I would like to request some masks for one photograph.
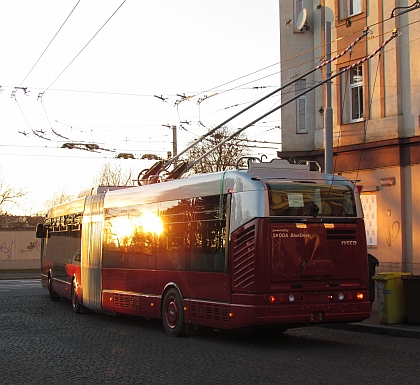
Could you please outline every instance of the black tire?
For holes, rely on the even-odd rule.
[[[48,280],[48,288],[50,296],[50,298],[52,301],[56,301],[60,300],[60,296],[55,292],[53,288],[52,281],[51,277],[49,275]]]
[[[183,302],[180,294],[178,290],[172,288],[167,291],[164,297],[162,308],[162,315],[163,325],[166,332],[169,336],[176,337],[180,337],[186,335],[187,328],[185,323],[184,316]]]
[[[72,310],[77,314],[83,313],[82,312],[82,306],[79,302],[78,298],[76,294],[76,284],[74,280],[73,280],[72,284],[71,293],[71,298]]]

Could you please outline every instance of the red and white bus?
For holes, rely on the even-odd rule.
[[[194,176],[160,183],[101,192],[53,207],[48,212],[45,223],[37,226],[37,237],[42,239],[42,281],[52,300],[69,298],[76,314],[86,308],[96,312],[134,315],[162,320],[166,332],[172,336],[182,336],[190,325],[224,329],[265,326],[275,326],[281,329],[306,325],[362,321],[370,316],[368,257],[363,216],[359,193],[354,183],[342,177],[311,170],[310,164],[291,164],[286,160],[274,159],[270,162],[259,162],[251,158],[247,168]]]

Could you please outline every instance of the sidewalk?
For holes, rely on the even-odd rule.
[[[36,279],[41,278],[41,274],[40,269],[19,269],[15,270],[11,269],[1,269],[0,272],[0,280],[15,279]]]
[[[371,317],[368,319],[361,322],[355,323],[336,324],[326,325],[324,327],[346,330],[379,334],[383,334],[397,337],[420,338],[420,324],[412,325],[404,325],[400,324],[390,325],[380,323],[379,308],[377,298],[373,303]],[[11,279],[37,279],[41,276],[39,270],[0,270],[0,280]]]
[[[328,325],[327,327],[339,329],[378,334],[383,334],[398,337],[416,338],[420,338],[420,324],[405,325],[401,324],[395,324],[389,325],[380,323],[379,306],[376,298],[372,306],[372,310],[370,318],[361,322],[355,323],[344,324]]]

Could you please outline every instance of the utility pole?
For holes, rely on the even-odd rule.
[[[324,137],[325,147],[325,151],[324,155],[325,159],[325,173],[333,174],[333,112],[331,100],[331,80],[326,83],[326,98],[325,121]],[[325,36],[326,58],[327,63],[331,58],[331,22],[327,21],[325,25]],[[326,78],[331,78],[331,65],[329,62],[326,66]]]
[[[173,147],[172,151],[172,156],[174,159],[177,155],[177,126],[173,125],[172,127],[173,135],[173,143],[172,141]],[[177,162],[176,160],[172,163],[174,163],[174,166],[176,166]]]

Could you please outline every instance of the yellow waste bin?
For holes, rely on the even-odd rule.
[[[405,315],[405,309],[404,286],[401,276],[413,275],[409,272],[383,272],[372,277],[376,282],[378,298],[380,322],[383,324],[397,324],[403,322]]]

